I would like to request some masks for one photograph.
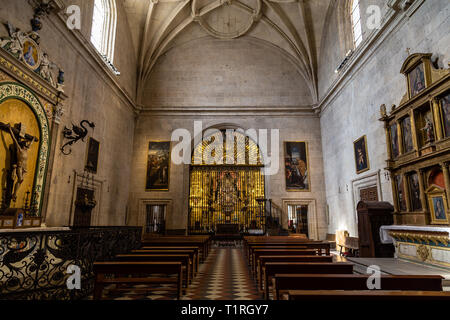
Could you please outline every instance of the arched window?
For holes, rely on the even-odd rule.
[[[115,0],[95,0],[94,5],[91,34],[91,42],[98,51],[101,54],[106,57],[112,64],[114,56],[115,39],[116,33],[117,13]]]
[[[355,48],[359,46],[359,45],[362,41],[362,33],[361,20],[359,4],[359,0],[353,0],[352,2],[350,16],[351,14],[351,19],[353,36],[353,40],[354,46]]]

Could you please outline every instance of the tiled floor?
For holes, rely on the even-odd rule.
[[[200,265],[198,273],[181,299],[184,300],[255,300],[262,299],[262,295],[258,291],[255,281],[251,278],[242,248],[225,247],[227,248],[213,248],[204,263]],[[116,300],[135,300],[139,299],[152,300],[163,300],[174,299],[174,295],[168,291],[159,290],[147,293],[129,292],[113,292],[107,293],[106,298]]]

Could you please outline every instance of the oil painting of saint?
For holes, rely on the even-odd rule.
[[[392,152],[392,157],[394,158],[398,157],[399,153],[398,137],[397,128],[397,124],[395,123],[393,123],[390,127],[391,148]]]
[[[424,89],[425,89],[425,79],[423,65],[421,64],[414,69],[413,69],[409,75],[410,87],[411,97],[414,97]]]
[[[39,55],[38,50],[36,46],[31,40],[28,40],[24,42],[23,51],[23,60],[27,66],[33,70],[37,69],[39,66]]]
[[[358,174],[363,172],[369,170],[369,162],[367,148],[366,136],[363,136],[354,142],[354,150],[356,169],[356,173]]]
[[[308,165],[307,146],[306,142],[285,142],[285,175],[286,189],[289,191],[308,191],[310,186],[309,179]]]
[[[170,156],[170,142],[149,142],[148,157],[147,171],[146,186],[146,191],[169,191],[169,178]]]
[[[411,206],[414,211],[423,209],[422,208],[422,206],[420,196],[420,191],[418,177],[417,173],[414,173],[409,176],[409,185],[411,202]]]
[[[434,216],[436,220],[445,220],[447,219],[444,205],[444,201],[441,195],[436,197],[433,197],[433,206]]]
[[[441,102],[443,126],[444,132],[446,137],[450,137],[450,94],[447,94],[446,96],[441,99]]]
[[[402,132],[403,144],[404,152],[406,153],[411,151],[414,149],[411,130],[411,125],[410,116],[406,117],[402,120]]]

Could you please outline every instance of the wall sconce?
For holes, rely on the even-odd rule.
[[[88,132],[88,128],[84,127],[86,123],[90,128],[94,129],[96,125],[92,122],[87,121],[89,120],[84,120],[82,121],[81,121],[79,126],[75,125],[72,124],[72,129],[68,129],[66,126],[63,130],[63,132],[64,138],[70,140],[64,144],[61,148],[61,152],[65,155],[67,155],[71,154],[72,150],[70,147],[71,146],[80,140],[84,142],[84,138],[85,138]],[[68,147],[69,147],[68,151],[66,151],[67,146]]]

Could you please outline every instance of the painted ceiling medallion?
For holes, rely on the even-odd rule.
[[[250,29],[260,18],[262,5],[260,0],[192,0],[192,15],[195,21],[197,21],[207,33],[214,37],[221,39],[230,39],[239,37],[247,33]]]

